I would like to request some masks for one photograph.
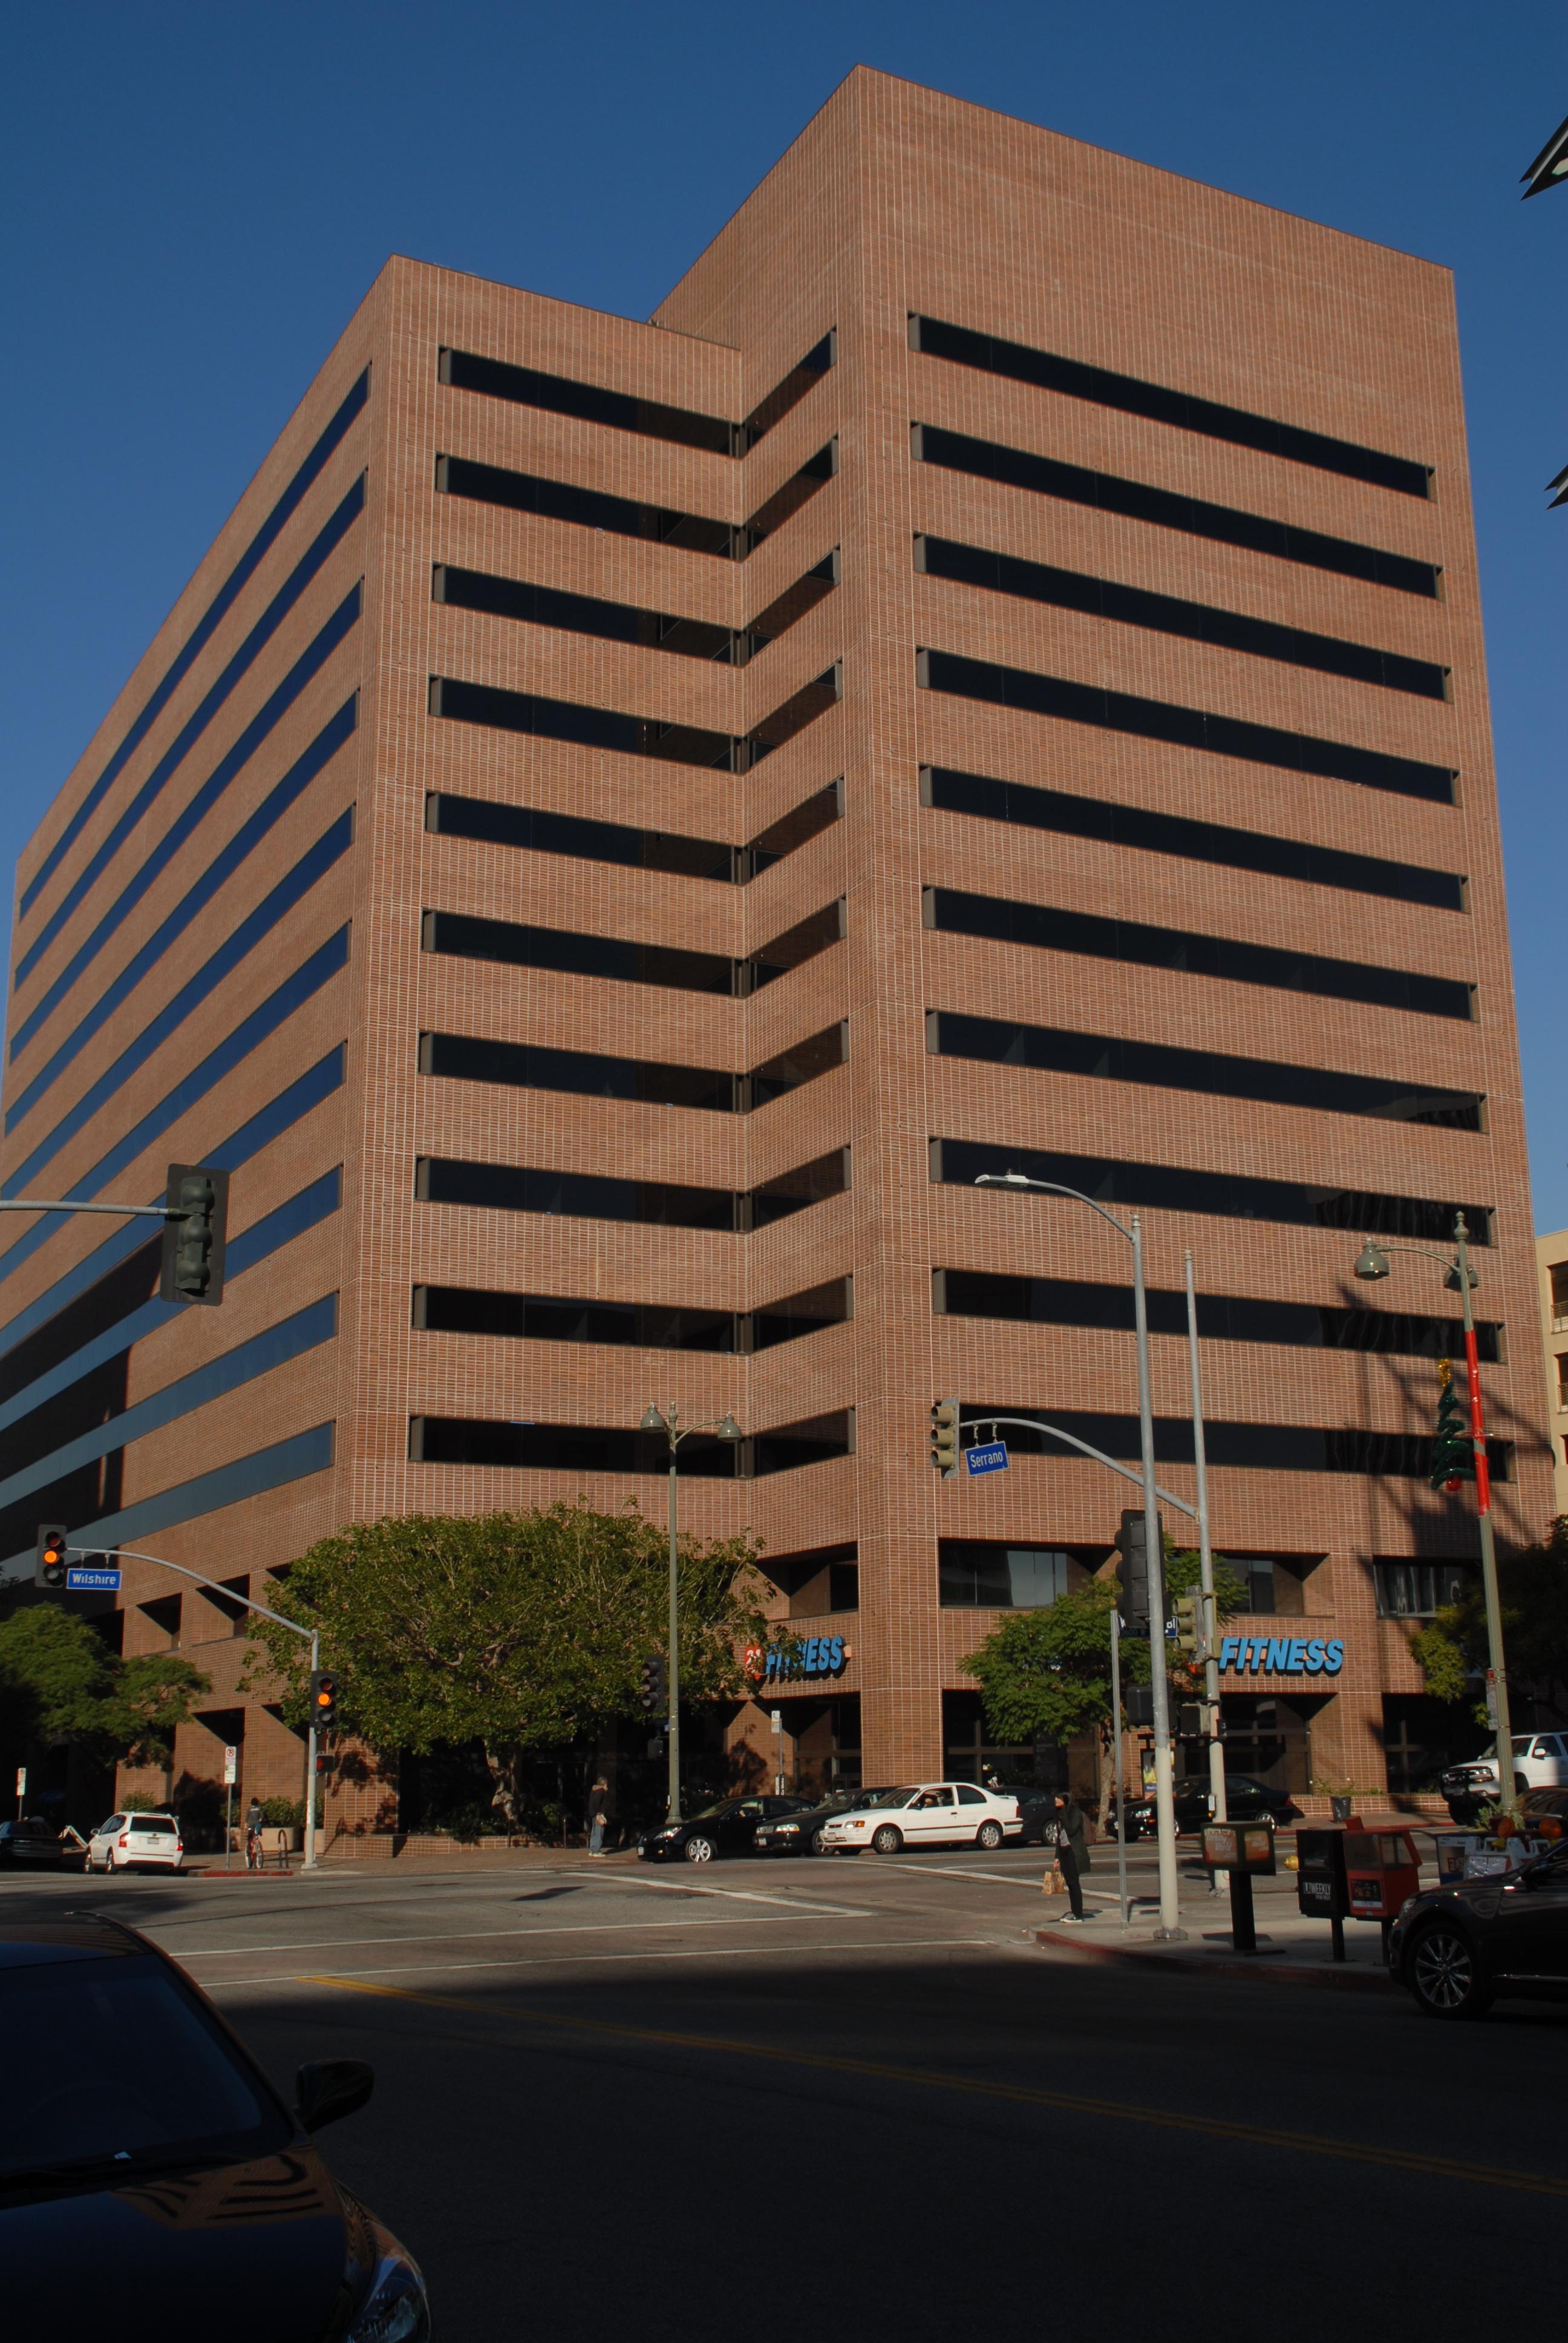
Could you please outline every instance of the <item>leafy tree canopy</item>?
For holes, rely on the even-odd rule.
[[[0,1739],[19,1752],[30,1744],[74,1740],[105,1761],[118,1758],[134,1764],[166,1763],[175,1729],[190,1717],[196,1699],[209,1689],[209,1679],[178,1654],[159,1654],[123,1660],[108,1648],[88,1622],[51,1602],[20,1607],[0,1624]]]
[[[481,1743],[500,1806],[515,1824],[521,1798],[518,1759],[525,1750],[568,1745],[635,1712],[642,1661],[666,1648],[668,1631],[667,1536],[631,1504],[611,1515],[580,1503],[521,1513],[388,1516],[322,1541],[297,1561],[271,1600],[274,1608],[319,1633],[322,1664],[337,1671],[343,1724],[377,1749],[427,1754],[437,1743]],[[754,1542],[745,1536],[724,1541],[681,1540],[679,1649],[682,1696],[699,1702],[740,1690],[739,1648],[765,1633]],[[258,1671],[282,1682],[285,1719],[297,1726],[305,1721],[309,1653],[302,1639],[258,1617],[247,1681]]]
[[[1522,1548],[1498,1554],[1498,1584],[1508,1674],[1514,1685],[1533,1685],[1558,1712],[1568,1707],[1568,1517],[1559,1517],[1551,1523],[1543,1538]],[[1474,1682],[1489,1665],[1483,1594],[1478,1573],[1457,1603],[1438,1612],[1433,1620],[1412,1635],[1410,1645],[1422,1670],[1428,1694],[1453,1704],[1474,1697]],[[1484,1702],[1474,1704],[1476,1722],[1486,1722]]]

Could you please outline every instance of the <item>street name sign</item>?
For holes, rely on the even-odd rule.
[[[1009,1469],[1010,1460],[1006,1444],[998,1441],[988,1444],[971,1446],[964,1452],[968,1471],[970,1476],[978,1476]]]
[[[119,1591],[121,1584],[121,1570],[117,1567],[95,1567],[84,1565],[67,1565],[66,1583],[68,1591]]]

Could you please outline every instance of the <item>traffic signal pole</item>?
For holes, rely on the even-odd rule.
[[[318,1631],[305,1627],[192,1569],[136,1549],[115,1549],[117,1558],[139,1560],[186,1577],[217,1594],[225,1602],[233,1602],[307,1640],[311,1646],[311,1671],[317,1669],[319,1654]],[[317,1868],[316,1847],[316,1774],[317,1737],[313,1714],[307,1737],[307,1770],[306,1794],[306,1835],[304,1868]],[[69,1553],[84,1554],[91,1550],[71,1547]]]
[[[1151,1676],[1161,1922],[1155,1933],[1157,1940],[1174,1941],[1186,1937],[1180,1925],[1180,1896],[1173,1788],[1173,1747],[1171,1733],[1169,1685],[1164,1648],[1166,1611],[1165,1584],[1155,1474],[1151,1372],[1141,1225],[1139,1215],[1129,1217],[1132,1249],[1144,1518],[1151,1636],[1159,1634]]]
[[[1228,1821],[1223,1749],[1219,1734],[1220,1710],[1217,1618],[1208,1496],[1206,1454],[1192,1251],[1187,1249],[1184,1256],[1200,1561],[1206,1712],[1208,1716],[1210,1782],[1214,1821]]]

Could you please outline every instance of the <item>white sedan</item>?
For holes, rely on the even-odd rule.
[[[991,1793],[964,1781],[900,1786],[888,1791],[869,1808],[831,1817],[824,1828],[825,1849],[857,1852],[868,1847],[881,1855],[893,1855],[906,1846],[959,1843],[990,1850],[1022,1835],[1018,1800],[1010,1795]]]

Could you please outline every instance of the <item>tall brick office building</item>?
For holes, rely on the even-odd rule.
[[[1144,1214],[1162,1479],[1191,1493],[1181,1250],[1197,1256],[1216,1542],[1248,1574],[1256,1636],[1224,1678],[1235,1765],[1279,1778],[1414,1785],[1441,1736],[1404,1638],[1473,1553],[1473,1519],[1425,1487],[1437,1359],[1458,1342],[1437,1269],[1404,1255],[1375,1293],[1350,1275],[1362,1232],[1437,1243],[1462,1204],[1476,1236],[1503,1534],[1527,1536],[1548,1513],[1524,1148],[1452,289],[1444,270],[862,69],[853,73],[646,325],[399,258],[388,262],[22,858],[5,1085],[5,1192],[154,1199],[169,1159],[232,1170],[230,1286],[217,1312],[160,1304],[144,1231],[85,1217],[5,1226],[3,1554],[25,1570],[37,1521],[65,1520],[87,1545],[146,1545],[251,1589],[336,1523],[397,1510],[658,1499],[663,1447],[636,1430],[648,1399],[743,1424],[742,1451],[690,1444],[684,1518],[699,1533],[752,1526],[815,1668],[726,1722],[761,1745],[779,1704],[792,1765],[886,1780],[978,1763],[982,1724],[960,1659],[1008,1605],[1047,1601],[1110,1556],[1126,1484],[1024,1434],[1004,1475],[942,1483],[926,1462],[930,1402],[1046,1414],[1127,1457],[1137,1446],[1126,1249],[1081,1206],[974,1184],[1012,1168]],[[200,1780],[237,1736],[252,1787],[293,1787],[299,1745],[236,1684],[243,1642],[223,1609],[128,1567],[124,1648],[182,1644],[215,1680],[176,1771]],[[378,1792],[343,1792],[337,1819],[373,1820]]]

